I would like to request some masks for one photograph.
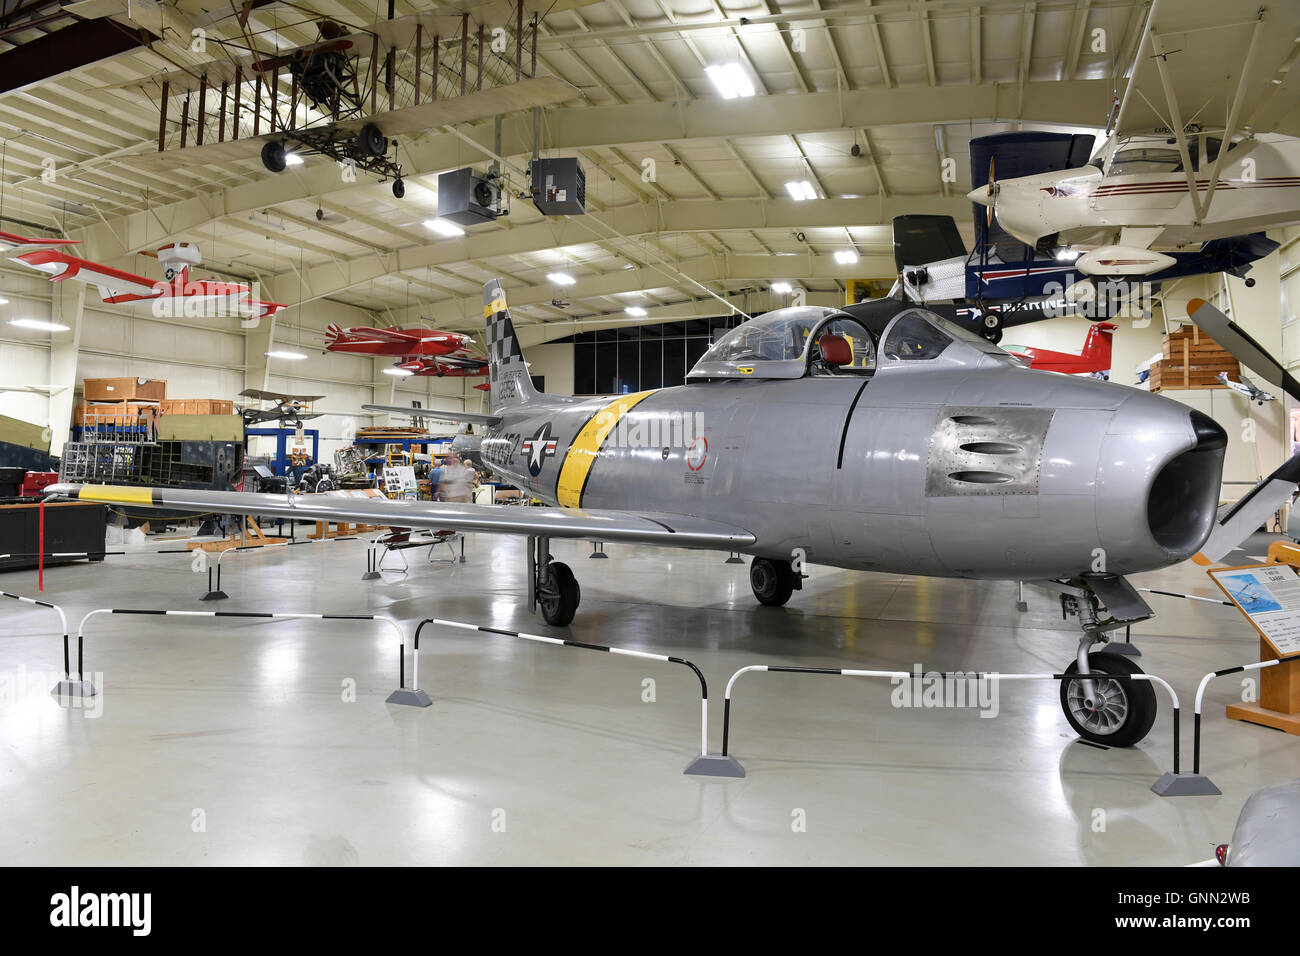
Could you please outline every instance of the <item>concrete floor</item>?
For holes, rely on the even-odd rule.
[[[86,629],[86,671],[98,675],[102,713],[62,709],[47,695],[61,664],[54,614],[7,601],[0,603],[0,859],[17,864],[1182,864],[1208,858],[1228,838],[1244,798],[1263,784],[1300,775],[1300,739],[1225,719],[1223,707],[1242,693],[1238,676],[1214,682],[1207,696],[1204,768],[1224,796],[1162,799],[1148,787],[1170,765],[1171,723],[1166,696],[1151,736],[1132,750],[1104,750],[1077,743],[1060,710],[1055,682],[1003,683],[997,719],[981,719],[973,709],[895,709],[888,681],[810,675],[750,673],[737,684],[731,749],[749,771],[741,781],[683,776],[699,742],[698,685],[682,667],[471,632],[425,629],[420,678],[435,704],[423,710],[384,703],[396,683],[396,646],[392,631],[374,624],[99,616]],[[576,570],[584,598],[567,637],[688,657],[705,671],[712,695],[710,749],[720,746],[722,689],[733,670],[754,662],[885,669],[1059,671],[1071,658],[1077,635],[1048,594],[1030,591],[1030,613],[1014,611],[1014,586],[843,572],[817,567],[786,609],[762,609],[751,598],[745,565],[726,565],[721,554],[609,546],[609,561],[589,560],[587,543],[556,542],[552,551]],[[410,625],[428,615],[552,634],[523,607],[523,540],[471,535],[465,565],[425,565],[422,552],[407,552],[412,572],[365,583],[361,541],[237,555],[227,560],[223,609],[387,613]],[[1151,596],[1158,617],[1134,629],[1144,668],[1169,680],[1184,699],[1186,741],[1196,681],[1207,671],[1257,659],[1257,638],[1234,609]],[[65,605],[73,624],[96,606],[213,610],[196,598],[206,589],[183,555],[134,555],[47,570],[44,598]],[[1190,565],[1136,578],[1134,583],[1218,596],[1204,572]],[[35,596],[35,572],[0,573],[0,589]]]

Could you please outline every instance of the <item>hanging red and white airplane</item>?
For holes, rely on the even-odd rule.
[[[153,312],[161,317],[198,317],[239,316],[242,328],[255,328],[261,320],[283,308],[284,304],[255,300],[249,286],[238,282],[190,278],[190,268],[203,262],[197,244],[177,241],[160,247],[155,254],[163,267],[165,278],[155,280],[71,255],[61,249],[44,248],[14,256],[15,260],[48,275],[53,283],[73,279],[96,286],[103,302],[113,304],[153,301]],[[11,244],[49,245],[51,240],[32,240],[6,236],[0,238]]]
[[[1032,368],[1059,372],[1066,374],[1088,374],[1110,370],[1112,361],[1112,337],[1117,325],[1109,322],[1097,322],[1090,327],[1081,354],[1059,352],[1036,347],[1012,345],[1003,346],[1004,350],[1010,353]]]
[[[470,336],[460,333],[421,328],[403,329],[395,326],[387,328],[355,327],[343,329],[334,324],[327,327],[326,350],[336,352],[389,356],[401,358],[393,367],[411,374],[444,377],[471,377],[487,374],[488,360],[469,351],[468,346],[474,341]]]

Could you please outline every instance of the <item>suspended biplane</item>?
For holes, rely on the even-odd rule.
[[[254,2],[230,14],[241,23],[235,40],[208,39],[223,49],[225,57],[125,85],[142,89],[159,107],[158,152],[125,160],[131,164],[161,170],[195,164],[234,162],[259,156],[266,168],[276,173],[312,154],[325,156],[347,168],[369,172],[391,182],[394,195],[403,197],[405,188],[394,137],[558,103],[574,98],[578,91],[558,77],[535,76],[537,19],[546,12],[580,6],[592,0],[562,0],[554,5],[535,0],[517,3],[494,0],[468,8],[448,8],[355,26],[330,18],[312,18],[318,40],[292,49],[263,50],[270,42],[248,23]],[[514,36],[505,53],[489,51],[495,27],[513,27]],[[501,82],[500,60],[508,59],[513,46],[513,82]],[[490,77],[483,62],[489,54],[498,65]],[[180,118],[174,116],[173,100],[181,98]]]

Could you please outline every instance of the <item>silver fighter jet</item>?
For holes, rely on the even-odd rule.
[[[750,554],[753,594],[765,606],[787,603],[811,564],[891,573],[1032,582],[1052,590],[1085,632],[1060,688],[1063,708],[1072,726],[1086,738],[1124,747],[1142,739],[1155,721],[1155,696],[1149,682],[1103,677],[1141,673],[1130,657],[1098,650],[1112,632],[1153,613],[1122,576],[1181,562],[1200,551],[1215,524],[1226,435],[1211,418],[1169,399],[1120,385],[1030,369],[983,338],[920,308],[906,309],[873,322],[835,309],[802,307],[778,310],[747,321],[716,342],[678,387],[598,398],[547,396],[534,389],[498,279],[483,287],[493,411],[488,415],[378,406],[365,407],[482,425],[481,459],[494,473],[554,507],[521,509],[466,504],[61,485],[50,490],[94,501],[148,503],[153,507],[340,520],[529,536],[529,597],[550,625],[567,626],[579,605],[580,589],[570,568],[550,558],[549,539],[563,537],[736,551]]]

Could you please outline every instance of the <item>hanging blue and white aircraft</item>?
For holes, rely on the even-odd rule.
[[[976,334],[921,308],[857,319],[841,310],[815,307],[784,308],[747,321],[719,338],[679,386],[611,397],[576,398],[541,394],[532,383],[498,279],[484,285],[491,414],[380,406],[366,408],[484,425],[481,459],[494,473],[553,507],[542,508],[81,485],[51,485],[51,494],[167,509],[355,521],[393,526],[527,535],[529,598],[553,627],[570,624],[581,598],[573,571],[550,555],[551,538],[573,538],[749,553],[752,592],[762,605],[784,605],[801,586],[807,565],[945,577],[1035,582],[1060,596],[1063,610],[1078,617],[1084,634],[1061,688],[1061,706],[1074,729],[1088,739],[1125,747],[1143,738],[1154,721],[1156,701],[1150,682],[1121,679],[1141,671],[1130,657],[1105,651],[1109,633],[1153,614],[1123,575],[1165,567],[1202,552],[1212,531],[1223,554],[1257,526],[1215,521],[1227,435],[1211,418],[1167,398],[1116,384],[1033,370]],[[1297,486],[1289,473],[1274,476],[1250,496],[1260,505]],[[783,435],[782,454],[773,456],[772,435]]]

